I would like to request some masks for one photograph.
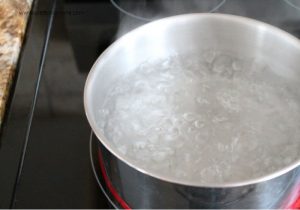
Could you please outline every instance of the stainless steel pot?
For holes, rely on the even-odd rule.
[[[184,54],[193,51],[200,51],[206,49],[215,49],[228,51],[241,56],[258,56],[263,55],[270,60],[279,62],[289,70],[284,75],[300,78],[300,44],[299,40],[285,32],[272,26],[250,19],[236,16],[217,14],[189,14],[162,19],[143,26],[123,36],[108,48],[96,61],[87,79],[84,94],[84,102],[87,118],[100,143],[106,172],[112,184],[123,199],[133,208],[279,208],[288,207],[294,200],[297,195],[297,188],[300,178],[300,156],[299,161],[276,172],[265,176],[261,178],[228,184],[211,186],[200,186],[196,184],[173,181],[171,177],[163,177],[141,169],[130,162],[127,157],[118,152],[110,141],[106,139],[97,125],[96,114],[108,89],[112,84],[113,80],[131,71],[140,64],[150,58],[154,59],[164,57],[176,52]]]

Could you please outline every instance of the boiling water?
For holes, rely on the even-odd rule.
[[[152,63],[144,63],[129,74],[116,81],[108,93],[104,105],[99,110],[99,123],[105,135],[123,155],[127,156],[133,164],[154,174],[166,177],[170,177],[174,180],[204,184],[218,184],[241,181],[259,177],[275,171],[299,159],[300,155],[300,114],[298,96],[292,82],[277,75],[272,69],[261,62],[250,59],[241,59],[225,53],[218,53],[210,51],[200,55],[174,56],[168,59]]]

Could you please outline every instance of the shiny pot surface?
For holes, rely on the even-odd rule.
[[[103,102],[106,93],[115,79],[129,73],[138,66],[149,59],[160,59],[175,53],[186,54],[190,52],[200,52],[207,49],[216,49],[222,51],[229,51],[234,54],[247,57],[264,55],[268,60],[277,62],[286,67],[288,71],[283,73],[288,77],[300,77],[300,73],[297,68],[300,64],[300,43],[296,38],[272,26],[253,20],[236,16],[216,14],[193,14],[172,17],[153,22],[137,29],[122,37],[109,47],[99,58],[94,65],[87,79],[84,95],[84,104],[88,120],[100,143],[106,170],[111,181],[123,199],[133,208],[278,208],[288,206],[295,198],[300,175],[299,165],[300,157],[298,161],[262,178],[222,185],[200,186],[196,184],[176,181],[170,177],[160,176],[138,167],[134,164],[124,155],[117,151],[113,144],[106,139],[97,124],[96,113]]]

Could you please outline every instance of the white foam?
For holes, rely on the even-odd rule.
[[[291,92],[291,85],[284,79],[273,73],[272,69],[263,64],[253,66],[250,59],[242,59],[220,52],[206,52],[202,59],[197,55],[175,56],[160,62],[153,63],[147,62],[128,75],[119,79],[108,93],[103,107],[99,107],[99,124],[107,138],[113,142],[121,153],[129,157],[134,164],[148,171],[158,174],[176,178],[181,180],[194,181],[200,184],[212,183],[217,184],[256,178],[279,169],[298,159],[300,155],[300,117],[299,102],[295,94]]]

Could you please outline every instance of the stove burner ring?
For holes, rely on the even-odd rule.
[[[101,173],[99,175],[98,173],[95,166],[94,161],[94,156],[92,148],[93,144],[93,132],[91,132],[90,136],[89,149],[91,165],[93,173],[98,184],[101,190],[111,205],[116,209],[120,209],[120,207],[123,209],[131,209],[127,203],[121,197],[110,181],[108,176],[107,175],[101,153],[100,148],[98,148],[97,153],[97,157],[98,157],[96,161],[99,162],[100,170]],[[101,182],[98,176],[102,176],[104,182],[103,185]],[[109,192],[109,193],[105,190],[104,184],[107,188]],[[111,196],[109,195],[110,192]],[[115,204],[118,203],[118,205]],[[113,201],[115,200],[116,202]]]
[[[138,16],[139,15],[133,14],[134,13],[128,11],[123,8],[118,4],[117,4],[115,0],[110,0],[112,5],[116,8],[121,12],[131,17],[142,21],[149,22],[153,21],[154,19]],[[225,4],[226,0],[222,0],[221,2],[209,11],[206,13],[212,13],[216,11]]]
[[[285,3],[294,8],[298,10],[300,10],[300,6],[298,6],[290,0],[284,0]]]

